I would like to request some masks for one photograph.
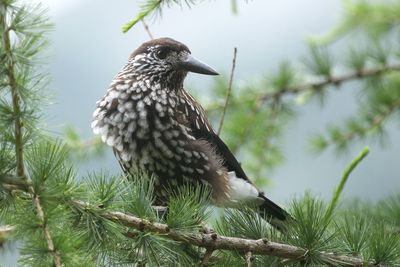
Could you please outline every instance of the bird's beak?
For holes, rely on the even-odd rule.
[[[178,63],[177,66],[180,70],[190,71],[191,72],[209,75],[220,75],[214,69],[191,56],[189,53],[186,58]]]

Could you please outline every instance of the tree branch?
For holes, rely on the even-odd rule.
[[[369,122],[370,123],[366,125],[363,128],[350,131],[346,133],[341,136],[340,141],[348,141],[353,140],[357,138],[360,138],[361,136],[369,131],[381,126],[386,119],[397,110],[400,108],[400,99],[397,99],[397,100],[390,104],[387,109],[375,115]],[[325,141],[327,145],[331,145],[338,141],[335,140],[330,139],[332,138],[327,139],[326,138]]]
[[[291,86],[291,87],[282,88],[277,91],[268,92],[261,94],[259,99],[263,102],[272,99],[276,99],[280,98],[284,95],[294,94],[298,94],[310,90],[317,90],[321,89],[326,86],[331,85],[339,86],[343,83],[348,81],[370,77],[378,76],[385,73],[393,71],[400,71],[400,64],[395,64],[391,65],[386,65],[382,67],[368,68],[361,69],[350,73],[337,76],[333,76],[327,77],[320,81]]]
[[[400,99],[396,100],[398,101],[394,101],[391,105],[389,105],[388,109],[382,112],[375,115],[372,119],[370,123],[370,124],[363,128],[363,132],[366,132],[380,126],[386,118],[390,116],[395,111],[400,108]],[[343,138],[346,140],[350,140],[356,138],[358,132],[360,131],[351,131]]]
[[[14,119],[15,150],[16,160],[16,165],[17,175],[21,177],[25,176],[24,164],[23,153],[23,125],[20,116],[21,112],[20,103],[20,97],[18,91],[18,84],[16,78],[14,61],[11,50],[12,48],[10,37],[10,28],[8,25],[7,9],[5,5],[2,9],[3,14],[1,14],[2,20],[1,24],[4,28],[3,31],[2,42],[3,42],[2,46],[4,50],[7,57],[5,69],[8,80],[8,84],[11,92],[12,104]]]
[[[307,250],[302,248],[286,244],[270,241],[266,239],[248,239],[235,237],[231,237],[219,235],[212,231],[205,233],[183,233],[177,230],[171,229],[168,225],[160,223],[154,222],[121,212],[117,211],[105,211],[100,215],[104,218],[121,225],[134,228],[140,231],[145,231],[159,234],[166,238],[187,244],[193,245],[211,250],[227,250],[236,251],[253,255],[267,255],[297,261],[301,261],[305,259],[307,254]],[[362,267],[367,266],[377,266],[374,262],[365,261],[357,257],[355,257],[326,252],[320,252],[319,257],[329,265],[335,266],[339,265],[346,266]],[[73,201],[69,203],[82,209],[89,209],[93,207],[89,203],[81,201]],[[18,183],[12,184],[18,186],[23,190],[27,186],[23,187]],[[9,180],[12,183],[14,179]]]
[[[54,243],[46,222],[44,213],[39,197],[35,192],[31,182],[26,176],[22,177],[7,175],[0,174],[0,181],[2,186],[7,189],[11,191],[16,190],[20,190],[31,194],[33,204],[34,204],[36,215],[40,222],[44,235],[47,245],[48,250],[53,257],[53,262],[55,267],[62,267],[61,258],[59,252],[55,248]],[[14,226],[8,226],[8,228],[4,228],[2,232],[9,232],[13,230]],[[0,229],[0,236],[1,234],[1,227]]]
[[[169,228],[168,225],[159,223],[153,223],[146,220],[120,212],[106,212],[101,216],[117,223],[143,231],[147,231],[157,233],[176,241],[198,246],[198,247],[211,248],[215,250],[232,250],[246,253],[251,252],[252,254],[276,256],[277,257],[299,261],[304,260],[307,250],[295,246],[269,241],[265,239],[259,239],[257,240],[223,236],[214,233],[210,234],[184,234]],[[341,255],[337,255],[333,253],[321,252],[320,256],[328,262],[335,262],[347,266],[375,266],[375,264],[366,262],[359,258]]]
[[[199,266],[202,267],[207,267],[210,260],[214,251],[214,249],[210,248],[208,248],[205,253],[203,257],[202,261]]]
[[[29,181],[29,177],[25,174],[23,147],[23,123],[21,119],[21,109],[20,104],[21,100],[18,83],[16,77],[16,65],[15,65],[10,36],[10,28],[9,24],[12,19],[7,16],[8,11],[7,6],[3,5],[0,8],[2,21],[0,25],[3,25],[2,46],[5,50],[5,54],[7,58],[5,67],[11,94],[14,119],[15,154],[16,156],[16,168],[17,176]],[[58,250],[56,251],[52,237],[46,223],[43,209],[41,205],[39,197],[34,190],[33,186],[29,185],[28,190],[31,194],[37,217],[41,224],[49,252],[53,255],[53,262],[55,267],[62,267],[61,260]]]
[[[231,70],[229,82],[226,94],[225,101],[219,124],[218,130],[217,131],[217,135],[219,135],[222,129],[223,124],[227,108],[231,94],[232,88],[233,78],[236,65],[237,48],[235,46],[234,49],[232,64],[232,68]]]
[[[248,252],[247,251],[245,255],[246,263],[246,267],[251,267],[252,263],[252,253],[253,252],[249,251]]]
[[[40,202],[39,196],[35,193],[33,193],[33,202],[36,209],[36,214],[38,218],[40,221],[44,234],[47,245],[47,247],[49,251],[53,257],[53,262],[55,267],[62,267],[61,258],[58,250],[55,249],[54,243],[51,235],[45,220],[44,212]],[[31,185],[30,189],[33,190],[33,188]]]

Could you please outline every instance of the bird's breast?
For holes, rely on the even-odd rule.
[[[171,147],[165,144],[174,144],[178,133],[176,129],[178,115],[176,115],[177,111],[178,98],[174,93],[163,89],[158,85],[153,85],[147,80],[128,83],[118,81],[111,85],[105,96],[97,102],[97,107],[93,115],[92,127],[95,134],[99,134],[104,142],[118,151],[122,160],[128,162],[135,160],[146,162],[155,157],[154,153],[161,153],[167,156],[172,155]]]

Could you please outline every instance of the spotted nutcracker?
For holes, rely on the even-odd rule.
[[[165,203],[168,199],[166,187],[170,186],[175,187],[188,182],[197,185],[205,183],[212,187],[212,200],[217,206],[234,207],[245,205],[258,206],[261,212],[272,225],[279,228],[288,216],[286,212],[266,197],[251,182],[236,159],[227,146],[214,131],[202,107],[182,86],[188,71],[208,75],[219,75],[212,68],[194,58],[186,45],[169,38],[159,38],[144,43],[131,54],[127,63],[112,81],[104,97],[97,102],[97,107],[93,115],[92,127],[95,134],[100,134],[103,142],[112,147],[115,155],[125,173],[139,168],[155,175],[155,191],[158,204]]]

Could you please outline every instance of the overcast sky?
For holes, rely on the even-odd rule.
[[[238,48],[237,70],[235,82],[248,81],[262,77],[275,70],[283,60],[298,61],[307,49],[304,40],[307,36],[321,34],[329,30],[341,19],[341,1],[337,0],[281,0],[247,1],[238,0],[239,15],[232,15],[229,0],[225,1],[203,1],[190,9],[177,7],[164,10],[162,18],[149,22],[152,33],[157,37],[168,36],[185,43],[196,57],[209,64],[222,73],[229,73],[233,46]],[[138,11],[137,2],[132,0],[108,1],[102,0],[70,1],[48,0],[43,2],[49,6],[51,18],[56,27],[51,35],[50,67],[53,78],[50,90],[55,96],[55,105],[48,109],[47,120],[50,128],[56,132],[60,132],[65,123],[76,126],[84,137],[92,136],[90,128],[91,115],[95,107],[95,103],[104,93],[111,80],[124,64],[132,51],[149,38],[140,23],[125,35],[121,31],[121,26],[135,16]],[[286,203],[295,195],[299,195],[308,190],[328,199],[340,178],[342,171],[351,158],[357,154],[364,145],[370,145],[371,153],[353,173],[345,189],[346,198],[357,197],[374,201],[400,190],[399,173],[400,173],[399,154],[400,148],[398,124],[389,126],[391,144],[383,150],[378,145],[365,143],[353,146],[348,156],[338,157],[332,153],[325,153],[317,157],[308,154],[306,148],[311,133],[320,132],[331,122],[338,122],[356,110],[354,99],[358,87],[357,83],[350,83],[340,89],[330,93],[330,99],[324,110],[317,104],[312,104],[300,109],[301,117],[291,124],[284,143],[286,162],[273,173],[271,186],[265,189],[270,198],[280,203]],[[81,173],[102,168],[119,171],[117,163],[110,152],[104,159],[81,167]],[[212,77],[190,74],[187,80],[188,87],[200,89],[209,85],[212,81]],[[14,266],[15,262],[10,262],[7,266]]]

